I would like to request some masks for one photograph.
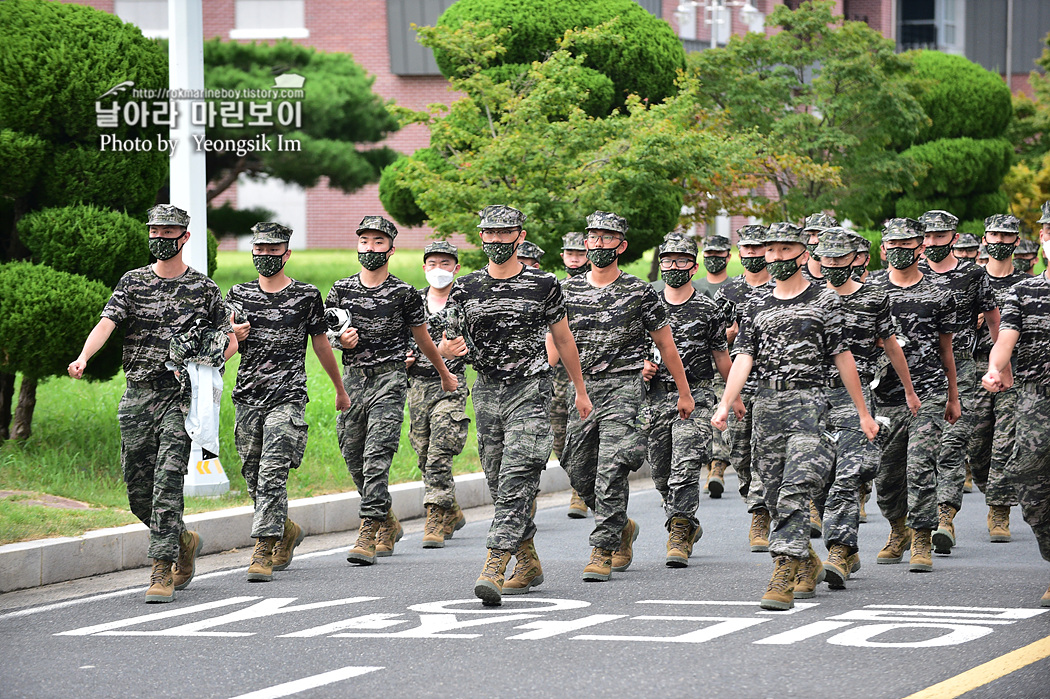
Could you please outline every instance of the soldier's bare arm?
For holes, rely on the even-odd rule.
[[[684,367],[673,338],[670,325],[666,325],[661,328],[651,331],[650,335],[660,352],[663,363],[674,380],[678,391],[678,411],[681,419],[688,419],[695,407],[695,403],[692,397]]]
[[[728,350],[714,350],[712,353],[716,367],[725,382],[732,368],[733,362]],[[747,411],[740,396],[732,403],[731,407],[737,419],[743,419]],[[736,322],[733,326],[736,327]]]
[[[228,343],[226,350],[224,352],[224,361],[228,361],[239,349],[239,342],[234,333],[227,333]]]
[[[988,326],[989,333],[993,343],[997,340],[998,336],[1001,316],[998,308],[994,308],[984,312],[984,319]]]
[[[842,381],[854,404],[859,416],[862,430],[870,441],[874,440],[879,430],[879,425],[871,416],[865,401],[861,384],[852,352],[847,350],[834,356],[834,360]]]
[[[557,365],[560,359],[557,349],[553,341],[551,333],[548,332],[545,339],[545,346],[549,363],[552,367]]]
[[[550,327],[550,335],[565,368],[576,390],[576,399],[575,406],[580,415],[581,419],[585,419],[590,415],[593,406],[587,394],[583,379],[582,370],[575,341],[569,327],[567,318],[564,317]]]
[[[336,409],[341,412],[350,408],[350,400],[343,385],[339,368],[330,343],[324,333],[311,336],[311,341],[314,352],[326,373],[329,377],[336,389]]]
[[[443,391],[452,392],[458,388],[458,379],[449,372],[442,356],[430,336],[426,324],[411,327],[412,334],[420,350],[431,362],[440,375]]]
[[[982,384],[987,391],[997,392],[1010,388],[1013,384],[1012,375],[1009,370],[1011,357],[1020,334],[1017,330],[1005,329],[999,334],[989,356],[989,369],[982,379]]]
[[[896,338],[895,334],[883,341],[879,339],[892,366],[904,388],[908,407],[913,416],[918,414],[921,402],[914,390],[907,361],[902,349]]]
[[[68,374],[74,379],[81,379],[87,363],[98,350],[102,348],[116,327],[115,322],[108,318],[101,318],[89,334],[79,356],[68,365]]]
[[[729,405],[739,399],[741,391],[751,371],[753,364],[753,358],[750,354],[739,353],[734,360],[732,368],[726,380],[726,386],[721,399],[711,420],[711,424],[720,431],[724,431],[727,427]]]

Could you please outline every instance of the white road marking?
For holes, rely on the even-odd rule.
[[[750,606],[754,607],[759,606],[760,602],[756,601],[715,601],[693,600],[642,600],[635,603],[640,604],[688,605],[731,606]],[[792,615],[810,608],[817,607],[821,603],[795,602],[793,609],[782,611],[762,610],[756,613],[761,614],[775,616],[783,616]]]
[[[209,610],[221,607],[233,605],[260,599],[259,597],[248,596],[229,598],[212,602],[150,614],[142,615],[130,618],[80,628],[55,634],[61,636],[84,636],[142,623],[170,618]]]
[[[498,614],[505,613],[506,609],[495,607],[486,608],[479,604],[479,600],[474,598],[421,603],[409,606],[408,610],[418,612],[422,614]],[[535,597],[505,597],[502,601],[503,605],[531,605],[519,611],[526,612],[549,612],[583,608],[591,605],[591,603],[580,600]],[[467,609],[455,608],[448,608],[454,605],[470,605]],[[530,606],[538,603],[548,606]]]
[[[709,621],[720,622],[709,626],[705,626],[690,632],[676,636],[639,636],[617,635],[586,635],[574,636],[572,640],[629,641],[682,643],[702,643],[769,621],[768,619],[759,619],[715,617],[669,616],[636,616],[631,619],[646,620],[705,622]]]
[[[383,667],[348,666],[339,669],[281,684],[234,697],[233,699],[276,699],[362,675],[384,669]]]
[[[802,641],[820,635],[831,632],[850,625],[853,622],[845,621],[818,621],[798,628],[762,639],[753,642],[753,644],[788,645]]]
[[[538,640],[552,637],[618,619],[625,618],[627,615],[597,614],[583,617],[578,619],[561,621],[557,620],[545,620],[537,621],[515,627],[517,629],[534,629],[528,632],[507,637],[507,640]]]

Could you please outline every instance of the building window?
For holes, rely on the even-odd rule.
[[[235,0],[235,29],[230,30],[229,35],[230,39],[249,39],[308,38],[310,34],[305,25],[304,0]]]
[[[167,0],[117,0],[114,4],[114,14],[125,22],[138,26],[144,35],[149,38],[168,38],[168,13]]]
[[[298,250],[307,248],[307,214],[306,210],[307,194],[305,188],[270,177],[253,179],[241,174],[237,184],[236,205],[238,209],[263,208],[276,212],[276,221],[293,229],[294,234],[289,241],[289,249]],[[238,250],[251,251],[251,235],[238,236]]]
[[[689,40],[693,40],[697,39],[697,7],[691,2],[680,3],[675,13],[678,25],[678,36],[682,39]]]
[[[965,41],[965,0],[899,0],[899,46],[900,50],[925,49],[934,49],[949,53],[963,54]]]

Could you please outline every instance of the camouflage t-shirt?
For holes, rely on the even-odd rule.
[[[712,352],[728,350],[725,332],[724,314],[715,302],[695,290],[689,299],[682,304],[670,304],[662,294],[658,295],[667,311],[674,341],[685,368],[687,379],[691,382],[713,379]],[[674,381],[666,367],[661,363],[653,380],[668,382]]]
[[[706,276],[700,276],[699,278],[694,279],[692,283],[694,287],[710,299],[714,299],[716,294],[722,285],[728,282],[728,278],[722,282],[717,283],[713,283],[708,280]],[[701,263],[701,275],[703,274],[703,269]]]
[[[771,281],[757,286],[752,286],[747,282],[745,277],[741,275],[727,280],[719,289],[715,297],[715,302],[720,305],[726,318],[726,326],[730,327],[735,322],[738,326],[738,331],[743,319],[743,314],[747,305],[754,296],[771,293],[775,287],[775,283]],[[758,388],[754,372],[750,373],[742,391],[746,394],[753,394]]]
[[[927,260],[923,259],[919,263],[919,270],[932,282],[949,290],[953,295],[955,302],[957,326],[953,338],[953,351],[971,353],[976,343],[977,320],[980,313],[995,308],[997,304],[988,281],[988,276],[984,269],[969,261],[960,260],[954,269],[941,273],[932,270]]]
[[[1010,289],[1016,284],[1032,278],[1027,274],[1014,270],[1009,275],[1002,277],[996,277],[989,274],[985,270],[988,282],[994,296],[997,306],[1001,308]],[[986,361],[994,343],[993,342],[986,323],[982,323],[977,332],[977,343],[973,355],[981,360]]]
[[[898,325],[898,341],[906,337],[903,348],[915,392],[921,400],[940,394],[946,394],[948,389],[947,377],[939,353],[939,335],[952,333],[956,327],[955,302],[951,293],[924,276],[919,282],[907,287],[897,286],[887,275],[871,286],[883,289],[889,298],[892,314]],[[875,390],[876,401],[882,405],[902,405],[906,403],[905,389],[891,365]]]
[[[251,327],[247,338],[238,345],[241,358],[232,397],[234,402],[253,407],[270,407],[288,403],[307,403],[305,360],[308,338],[324,334],[327,329],[324,321],[321,294],[313,285],[294,280],[285,288],[275,293],[264,292],[256,280],[231,287],[226,300],[240,307]]]
[[[475,369],[490,378],[500,380],[520,379],[550,371],[545,344],[547,329],[566,316],[561,288],[555,275],[522,265],[522,271],[507,279],[495,279],[489,273],[487,267],[458,278],[453,282],[448,304],[458,306],[465,322],[465,330],[475,350],[471,358]]]
[[[424,287],[419,292],[427,313],[427,321],[428,333],[436,345],[442,340],[442,335],[448,326],[447,306],[434,313],[430,312],[427,300],[427,296],[430,287]],[[409,376],[435,378],[439,376],[437,370],[427,357],[422,353],[414,341],[409,344],[416,360],[408,370]],[[465,357],[459,357],[453,360],[446,359],[445,363],[449,371],[455,375],[462,375],[465,367]]]
[[[357,329],[359,339],[355,349],[342,351],[342,362],[344,366],[361,368],[374,366],[393,361],[404,361],[409,346],[410,328],[422,325],[426,322],[425,308],[416,289],[391,274],[378,286],[369,289],[361,283],[359,273],[334,283],[326,299],[326,307],[342,307],[352,314],[351,326]]]
[[[101,314],[123,329],[125,334],[122,355],[123,367],[128,381],[149,381],[171,372],[164,366],[169,357],[169,345],[173,336],[192,330],[198,320],[203,320],[212,328],[228,333],[232,331],[219,288],[212,280],[191,267],[179,277],[168,279],[157,276],[150,265],[126,272],[117,285]]]
[[[779,299],[772,293],[754,295],[746,305],[740,329],[732,350],[732,355],[746,354],[753,358],[752,374],[757,381],[787,381],[799,387],[816,387],[826,385],[828,358],[849,349],[843,338],[843,320],[842,305],[836,292],[810,284],[798,295],[789,299]]]
[[[1032,277],[1015,285],[1006,293],[1002,308],[1001,328],[1017,331],[1020,335],[1015,346],[1013,368],[1015,379],[1019,382],[1050,387],[1050,286],[1045,273]]]
[[[649,333],[668,325],[668,313],[658,294],[648,282],[621,271],[619,275],[612,283],[600,288],[592,285],[584,274],[570,279],[564,283],[565,306],[569,324],[577,346],[584,375],[591,376],[641,371],[645,357],[649,356],[650,338]]]
[[[839,296],[842,303],[843,319],[843,337],[855,360],[858,372],[863,383],[870,383],[875,372],[877,359],[883,353],[883,349],[876,346],[876,339],[884,340],[897,332],[896,322],[891,313],[890,300],[884,289],[875,285],[865,284],[852,294]],[[838,378],[839,374],[836,366],[831,362],[829,369],[831,378]]]

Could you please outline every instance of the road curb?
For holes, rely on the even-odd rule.
[[[0,546],[0,593],[66,581],[148,565],[148,529],[140,523],[119,527],[90,531],[79,537],[65,537],[22,542]],[[356,530],[359,525],[359,494],[355,491],[294,500],[289,501],[289,516],[309,535]],[[186,516],[185,521],[188,527],[198,532],[204,541],[203,555],[253,546],[255,541],[250,537],[253,507],[244,506]],[[423,482],[415,481],[390,486],[394,513],[399,519],[408,520],[425,516]],[[455,476],[457,502],[465,509],[492,504],[483,472]],[[540,493],[545,494],[569,490],[568,476],[556,460],[551,460],[541,475]],[[632,479],[649,478],[648,465],[631,475]]]

